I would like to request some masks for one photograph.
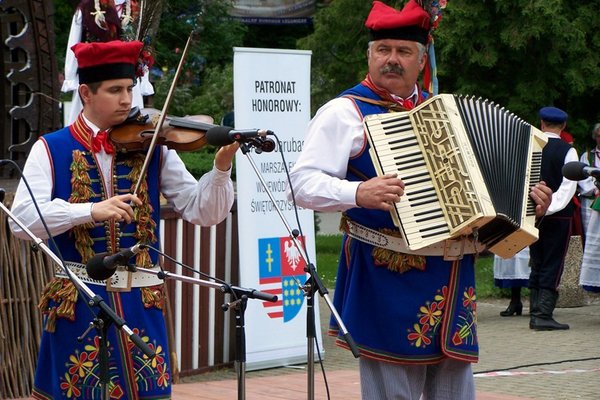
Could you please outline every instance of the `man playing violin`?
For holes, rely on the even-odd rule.
[[[171,373],[167,337],[162,308],[164,303],[163,282],[153,274],[129,271],[120,267],[105,281],[94,280],[87,275],[85,264],[97,253],[112,254],[140,243],[152,245],[159,242],[160,194],[188,221],[205,226],[214,225],[225,219],[233,203],[234,192],[229,172],[238,144],[221,147],[215,156],[214,168],[197,182],[188,171],[176,152],[161,145],[151,149],[146,173],[143,167],[146,156],[143,152],[116,152],[110,138],[110,129],[126,120],[132,104],[132,90],[141,42],[113,42],[77,43],[73,48],[78,61],[80,82],[79,91],[84,108],[72,125],[41,137],[31,149],[12,207],[14,215],[37,236],[44,239],[54,237],[50,247],[65,260],[65,265],[113,308],[156,354],[151,361],[130,341],[126,333],[112,327],[108,329],[109,367],[110,382],[107,386],[111,398],[144,399],[168,399],[171,392]],[[103,398],[98,353],[100,340],[93,330],[80,342],[76,339],[86,331],[93,317],[84,299],[59,267],[54,277],[43,290],[40,306],[44,314],[44,326],[32,397],[38,399],[87,398]],[[144,268],[156,268],[157,256],[145,248],[131,261]],[[31,239],[15,224],[10,227],[18,238]],[[50,231],[44,228],[42,219],[35,209],[34,198]],[[33,193],[28,194],[25,179]]]

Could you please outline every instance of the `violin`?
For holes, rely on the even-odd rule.
[[[125,122],[113,128],[109,133],[110,138],[118,152],[146,151],[150,148],[155,134],[158,135],[155,144],[163,145],[180,152],[195,151],[207,145],[206,131],[215,126],[211,117],[204,115],[181,117],[165,117],[162,127],[157,130],[156,121],[158,110],[152,109],[143,109],[148,113],[143,113],[138,107],[133,108]]]
[[[182,70],[184,60],[189,48],[192,38],[194,32],[192,31],[188,38],[180,59],[178,67],[176,71],[168,93],[165,100],[162,111],[158,116],[158,120],[154,125],[154,130],[152,135],[150,135],[150,139],[146,149],[147,153],[142,166],[139,178],[133,190],[132,194],[137,195],[143,180],[146,174],[152,154],[159,137],[166,137],[166,130],[164,134],[159,134],[164,128],[165,130],[164,124],[166,117],[166,112],[170,104],[175,89],[176,83]],[[139,134],[140,130],[138,126],[137,135],[134,128],[133,134],[129,135],[130,137],[141,137]],[[141,148],[144,149],[144,141],[141,141]],[[174,133],[171,138],[179,136],[175,133]],[[169,122],[169,128],[173,123]],[[168,142],[174,143],[173,139]],[[153,129],[149,125],[150,130]]]

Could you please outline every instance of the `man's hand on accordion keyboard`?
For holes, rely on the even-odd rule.
[[[386,211],[392,211],[394,203],[400,201],[400,197],[404,194],[404,183],[401,179],[397,178],[397,174],[386,174],[386,175],[370,179],[361,183],[358,187],[356,194],[356,204],[360,207],[374,209],[380,209]]]
[[[548,187],[544,181],[540,181],[539,183],[534,186],[531,190],[530,195],[536,204],[536,210],[535,208],[537,218],[544,216],[551,203],[552,199],[552,190]]]

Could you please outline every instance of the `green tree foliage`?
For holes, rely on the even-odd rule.
[[[587,144],[591,125],[600,120],[600,110],[598,106],[600,78],[600,21],[596,16],[600,3],[596,1],[568,2],[564,0],[449,0],[438,29],[434,32],[440,92],[480,96],[494,101],[534,124],[538,124],[537,110],[544,105],[556,105],[570,113],[569,128],[580,148]],[[180,53],[191,30],[199,27],[199,34],[190,51],[185,72],[175,94],[173,114],[210,114],[217,121],[232,108],[232,72],[233,47],[301,48],[312,51],[312,99],[313,111],[343,90],[363,79],[367,71],[366,56],[368,33],[363,25],[373,2],[362,0],[321,1],[312,27],[245,26],[225,16],[231,0],[165,0],[158,33],[154,39],[157,66],[168,71],[164,81],[169,81],[180,57]],[[56,12],[57,44],[65,43],[75,0],[54,0]],[[158,82],[154,105],[159,109],[168,89],[167,82]],[[400,9],[407,0],[384,0],[385,3]]]
[[[170,0],[165,2],[165,6],[155,43],[158,65],[162,67],[175,68],[179,62],[180,52],[185,46],[186,40],[192,31],[196,32],[189,55],[189,62],[194,63],[196,68],[203,68],[205,64],[213,66],[226,64],[232,61],[232,47],[241,45],[247,29],[244,25],[229,18],[227,13],[232,1],[214,0]]]
[[[538,125],[537,109],[545,105],[555,105],[565,109],[570,115],[568,128],[576,137],[576,142],[581,148],[587,144],[591,125],[600,120],[600,109],[597,105],[600,82],[600,21],[595,17],[599,5],[597,1],[570,2],[563,0],[449,0],[438,29],[434,32],[440,92],[480,96],[496,102],[533,124]],[[356,0],[335,0],[327,7],[320,9],[315,17],[314,33],[298,41],[299,48],[312,50],[312,103],[315,108],[363,78],[366,72],[366,50],[368,35],[364,22],[371,7],[371,2]],[[383,1],[399,10],[406,1]]]
[[[60,70],[63,70],[64,62],[68,40],[68,35],[75,7],[68,2],[63,0],[63,1],[54,1],[54,29],[56,37],[55,40],[56,52],[57,60],[60,65]]]
[[[159,84],[161,90],[156,90],[155,106],[161,108],[169,88],[164,90],[165,81],[171,82],[175,71],[180,60],[182,51],[191,32],[195,33],[186,57],[184,67],[177,84],[172,106],[168,108],[172,115],[207,114],[215,117],[214,112],[222,115],[231,109],[232,105],[225,101],[222,105],[223,109],[217,109],[213,105],[203,103],[207,100],[214,103],[215,100],[205,95],[207,88],[220,85],[211,79],[226,79],[220,86],[232,91],[231,79],[223,74],[215,74],[215,71],[231,71],[232,55],[232,48],[241,45],[247,28],[226,15],[230,2],[207,0],[192,3],[184,0],[168,1],[167,8],[162,18],[156,45],[157,55],[162,61],[160,65],[163,71],[169,71]],[[222,99],[232,98],[219,91],[213,95]],[[173,46],[170,50],[166,46]]]
[[[190,111],[194,114],[206,114],[211,116],[215,119],[216,123],[220,123],[225,114],[233,109],[233,65],[231,61],[224,66],[206,67],[205,78],[200,88],[199,94],[189,103]]]
[[[600,119],[600,110],[597,105],[600,85],[600,22],[594,17],[600,4],[596,1],[569,2],[562,0],[510,0],[484,1],[450,0],[436,33],[436,47],[441,91],[481,96],[494,101],[534,124],[538,124],[537,110],[543,105],[553,105],[563,108],[570,114],[569,128],[576,136],[576,144],[583,148],[588,142],[590,126]]]
[[[366,73],[366,51],[368,40],[367,30],[364,26],[364,20],[370,9],[372,3],[362,0],[334,0],[329,6],[319,9],[314,17],[314,32],[297,41],[298,48],[312,51],[311,90],[311,103],[314,110],[345,89],[363,79]]]

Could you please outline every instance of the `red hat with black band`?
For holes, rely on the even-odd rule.
[[[98,82],[106,80],[128,78],[135,79],[136,75],[136,65],[138,61],[143,44],[141,41],[122,41],[117,40],[106,42],[77,43],[71,48],[74,53],[78,63],[79,84]]]
[[[429,40],[429,34],[431,23],[430,15],[418,4],[413,0],[411,0],[399,11],[379,1],[374,1],[372,8],[364,25],[370,30],[371,40],[392,39],[397,39],[414,41],[419,42],[425,45]]]

